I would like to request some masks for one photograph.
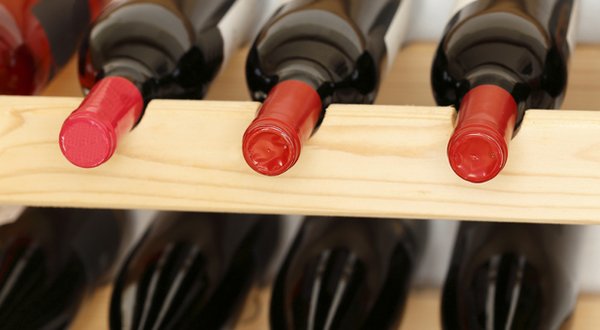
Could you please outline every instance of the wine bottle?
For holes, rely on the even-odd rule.
[[[249,291],[260,282],[279,243],[281,224],[276,216],[186,213],[163,213],[153,224],[123,266],[115,284],[110,307],[110,329],[220,329],[234,327]]]
[[[104,210],[41,208],[26,208],[16,221],[0,226],[0,322],[2,329],[66,329],[75,316],[84,298],[93,288],[110,280],[112,274],[130,235],[131,224],[121,212]]]
[[[479,183],[493,179],[502,169],[508,160],[508,145],[518,129],[528,108],[550,109],[559,108],[564,98],[568,75],[567,71],[568,61],[574,47],[573,34],[575,26],[578,0],[460,0],[458,11],[450,21],[440,42],[432,65],[431,78],[433,93],[438,105],[454,105],[458,111],[456,127],[447,147],[448,158],[453,171],[464,180]]]
[[[284,263],[276,280],[271,300],[270,319],[272,329],[304,330],[331,329],[396,329],[401,319],[412,275],[420,260],[426,240],[428,230],[426,221],[309,217],[305,221]]]
[[[113,154],[121,136],[130,131],[140,120],[147,104],[153,99],[159,98],[180,99],[199,99],[203,97],[209,84],[234,50],[242,44],[251,34],[253,25],[260,21],[262,0],[216,0],[212,1],[194,0],[179,1],[171,0],[126,0],[104,12],[84,38],[79,55],[79,72],[80,82],[87,96],[79,107],[67,118],[62,127],[59,140],[60,148],[67,159],[77,166],[86,168],[95,167],[107,161]]]
[[[578,292],[577,287],[577,261],[582,239],[582,228],[578,226],[498,223],[468,223],[461,224],[443,290],[442,301],[442,320],[444,329],[460,330],[471,329],[508,329],[555,330],[563,328],[574,309]]]
[[[373,103],[382,75],[392,63],[403,40],[409,15],[410,0],[295,0],[280,8],[258,35],[249,52],[246,65],[246,80],[253,99],[263,103],[255,119],[244,133],[242,152],[247,164],[257,172],[266,175],[279,175],[285,172],[297,162],[303,144],[316,130],[323,118],[327,107],[332,103]]]
[[[99,13],[106,0],[0,0],[0,94],[21,95],[35,94],[48,83],[55,73],[65,65],[73,54],[85,30],[89,24]]]

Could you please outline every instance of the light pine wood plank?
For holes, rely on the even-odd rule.
[[[156,101],[151,104],[142,123],[126,138],[111,161],[96,169],[79,169],[71,165],[62,157],[57,144],[57,135],[63,119],[79,102],[79,98],[1,97],[0,102],[0,203],[34,205],[127,208],[296,214],[341,215],[468,220],[501,220],[537,222],[600,223],[600,111],[529,111],[520,132],[513,142],[509,162],[501,175],[489,183],[477,185],[464,182],[454,175],[447,164],[445,149],[452,127],[453,110],[449,108],[384,106],[336,105],[331,107],[321,128],[304,149],[298,164],[286,174],[276,178],[257,175],[244,163],[240,150],[242,133],[253,117],[259,104],[250,102],[180,101]]]

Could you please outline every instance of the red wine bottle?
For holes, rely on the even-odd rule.
[[[577,0],[460,0],[460,9],[449,22],[438,47],[432,67],[431,78],[434,96],[438,105],[454,105],[458,111],[456,127],[448,145],[447,153],[450,164],[456,174],[467,181],[479,183],[493,179],[502,169],[508,160],[508,145],[518,129],[528,108],[553,109],[559,107],[564,97],[567,84],[567,64],[572,51]]]
[[[372,103],[376,96],[381,78],[386,68],[390,66],[403,39],[409,15],[410,0],[295,0],[280,8],[262,30],[249,51],[246,67],[247,83],[253,99],[263,103],[255,119],[244,133],[242,150],[245,160],[252,169],[264,175],[278,175],[284,173],[295,164],[300,155],[302,145],[317,128],[322,120],[326,109],[332,103]]]
[[[442,295],[442,320],[444,329],[460,330],[473,329],[508,329],[557,330],[563,328],[574,309],[578,293],[577,286],[577,261],[582,239],[582,228],[578,226],[497,223],[469,223],[461,223]]]
[[[64,121],[59,140],[60,148],[67,159],[75,165],[86,168],[95,167],[107,161],[113,154],[121,136],[130,131],[141,118],[146,105],[153,99],[159,98],[180,99],[199,99],[203,97],[209,84],[234,50],[248,38],[254,25],[260,20],[260,0],[216,0],[212,1],[196,0],[179,1],[173,0],[126,0],[104,11],[84,39],[79,55],[79,76],[84,92],[89,93],[81,105]]]
[[[284,263],[276,280],[271,300],[270,319],[272,329],[303,330],[332,329],[397,329],[401,319],[412,276],[420,260],[428,231],[427,221],[309,217],[305,221]]]
[[[74,318],[83,298],[97,286],[109,280],[130,236],[130,223],[121,212],[105,210],[41,208],[27,208],[16,221],[0,226],[0,322],[2,329],[66,329]]]
[[[48,83],[56,71],[63,67],[71,57],[85,30],[89,24],[98,14],[106,0],[0,0],[0,94],[21,95],[35,94]]]
[[[164,213],[156,220],[125,263],[115,284],[110,307],[110,329],[221,329],[234,327],[251,288],[259,283],[279,243],[281,224],[277,216],[185,213]]]

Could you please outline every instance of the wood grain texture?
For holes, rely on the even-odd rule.
[[[110,162],[96,169],[79,169],[69,164],[60,153],[57,142],[58,132],[63,119],[81,101],[77,98],[0,97],[0,203],[32,205],[271,213],[284,214],[343,215],[414,218],[437,218],[461,220],[498,220],[577,223],[600,223],[600,111],[529,111],[520,132],[513,142],[507,166],[501,175],[489,183],[477,185],[464,182],[454,175],[446,162],[445,147],[452,128],[453,111],[449,108],[384,106],[332,105],[320,130],[307,144],[297,165],[287,173],[278,177],[265,177],[252,172],[241,156],[241,135],[253,117],[259,104],[250,102],[180,101],[155,101],[151,103],[142,122],[123,142]]]

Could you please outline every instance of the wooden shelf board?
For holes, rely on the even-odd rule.
[[[334,106],[330,110],[323,126],[305,149],[297,167],[279,178],[265,178],[252,173],[243,162],[239,151],[241,135],[258,105],[251,103],[153,102],[144,121],[119,149],[117,156],[106,166],[90,171],[74,169],[61,158],[55,143],[61,119],[77,105],[78,99],[2,99],[0,107],[12,109],[2,129],[5,136],[0,157],[0,202],[13,203],[91,206],[108,206],[198,210],[276,212],[404,217],[584,223],[598,223],[600,219],[600,163],[599,115],[592,112],[529,111],[522,129],[512,144],[508,165],[502,175],[491,183],[475,185],[462,182],[449,170],[444,150],[451,128],[452,111],[448,109],[387,107]],[[413,43],[403,50],[382,85],[378,100],[379,104],[412,104],[430,106],[434,104],[429,87],[429,68],[435,47],[433,43]],[[584,45],[578,47],[572,62],[571,79],[564,106],[579,109],[600,109],[600,99],[595,91],[600,87],[600,45]],[[243,75],[245,52],[240,51],[218,77],[207,95],[207,99],[248,101],[248,96]],[[80,95],[73,61],[46,90],[45,95]],[[34,140],[25,138],[26,134],[35,134]],[[17,152],[21,158],[10,160]],[[24,169],[20,161],[29,162]],[[27,114],[36,113],[37,119]]]
[[[477,185],[464,182],[454,175],[447,163],[445,151],[454,112],[449,108],[386,106],[369,106],[351,105],[332,105],[319,132],[307,144],[297,165],[287,173],[278,177],[267,177],[256,174],[246,165],[241,154],[241,137],[259,105],[252,102],[180,101],[159,100],[151,103],[141,124],[123,140],[114,157],[106,164],[95,169],[79,169],[67,163],[57,145],[58,133],[63,120],[80,102],[80,98],[18,97],[0,97],[0,144],[0,203],[39,206],[66,206],[267,213],[470,220],[501,220],[537,222],[600,223],[600,112],[584,111],[529,111],[520,133],[512,143],[510,160],[502,174],[489,183]]]

